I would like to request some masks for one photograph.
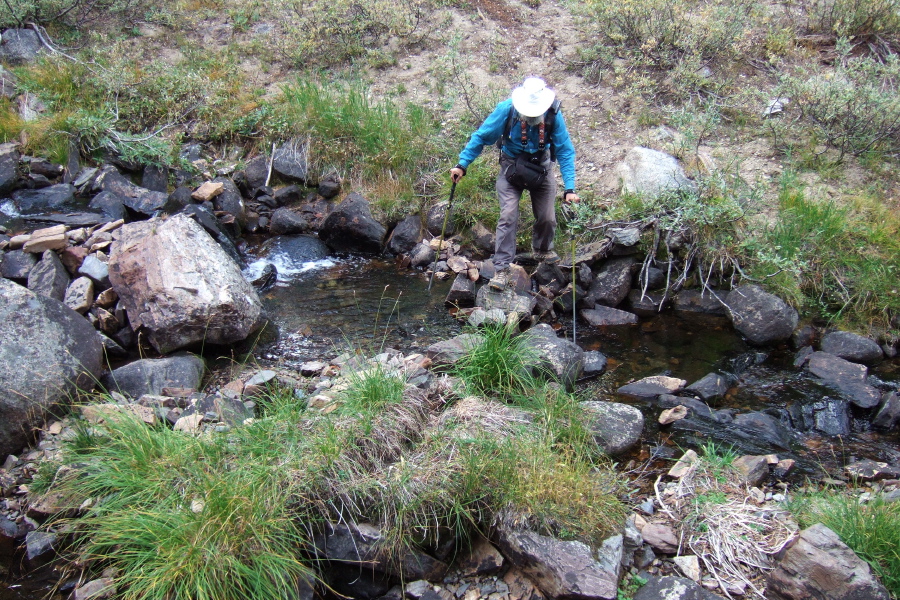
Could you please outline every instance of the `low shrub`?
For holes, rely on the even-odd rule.
[[[874,151],[889,153],[900,153],[900,96],[897,92],[897,85],[900,80],[900,58],[892,54],[883,59],[872,57],[853,58],[846,55],[830,69],[819,67],[799,67],[793,71],[782,74],[777,94],[790,99],[798,111],[795,129],[809,128],[814,136],[839,150],[841,160],[847,153],[859,156]],[[803,131],[797,131],[797,137],[804,138]]]
[[[810,0],[805,4],[806,31],[813,34],[822,34],[839,38],[855,38],[859,40],[872,40],[877,37],[897,38],[900,34],[900,0]]]

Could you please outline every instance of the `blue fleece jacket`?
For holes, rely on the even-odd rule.
[[[459,164],[465,169],[479,156],[486,145],[493,145],[501,138],[512,106],[512,100],[508,99],[499,103],[495,109],[472,135],[459,156]],[[565,189],[575,190],[575,152],[561,111],[556,115],[551,139],[563,179]],[[524,151],[533,153],[538,151],[539,127],[528,126],[527,131],[527,142],[524,147],[521,141],[521,131],[519,122],[515,121],[512,126],[509,142],[500,150],[512,158]]]

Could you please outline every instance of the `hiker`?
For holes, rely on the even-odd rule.
[[[515,256],[519,201],[525,189],[529,190],[535,221],[532,237],[533,260],[554,264],[561,260],[553,248],[556,225],[555,211],[556,179],[551,171],[552,163],[558,159],[565,189],[563,202],[577,202],[581,199],[575,192],[575,152],[554,92],[539,77],[530,77],[512,91],[511,98],[501,102],[472,135],[459,156],[459,163],[449,171],[454,184],[464,176],[469,165],[479,156],[486,145],[497,144],[500,148],[500,171],[496,181],[496,188],[500,206],[493,262],[497,270],[489,284],[492,289],[503,290],[509,283],[509,265]]]

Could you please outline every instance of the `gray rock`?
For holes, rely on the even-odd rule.
[[[482,338],[479,334],[460,334],[453,338],[434,343],[427,348],[426,355],[432,360],[434,368],[448,367],[453,365],[463,356],[469,352],[481,342]]]
[[[372,216],[368,202],[359,193],[350,193],[326,218],[319,233],[320,238],[333,250],[339,252],[355,252],[380,253],[386,232],[385,227],[376,221]]]
[[[867,364],[872,364],[882,360],[883,356],[881,348],[876,341],[851,332],[841,331],[826,333],[822,338],[820,348],[822,352],[826,352],[850,361]]]
[[[9,251],[2,255],[2,261],[0,261],[0,275],[5,278],[26,281],[31,271],[38,262],[38,258],[36,254],[25,252],[22,250]]]
[[[18,167],[20,156],[17,143],[5,143],[0,145],[0,195],[4,195],[11,191],[17,184],[19,177]]]
[[[769,572],[767,580],[767,597],[771,600],[804,600],[810,598],[820,598],[832,600],[888,600],[890,596],[886,589],[877,581],[868,564],[857,556],[832,530],[821,524],[816,524],[801,532],[792,545],[785,550],[775,569]]]
[[[882,403],[876,415],[872,420],[872,424],[878,427],[889,429],[894,427],[900,417],[900,397],[897,392],[888,392],[883,395]]]
[[[248,419],[254,416],[253,411],[242,401],[238,398],[229,398],[214,394],[209,394],[194,400],[181,414],[180,419],[200,415],[204,421],[216,423],[223,423],[231,427],[239,427]]]
[[[446,305],[462,307],[470,307],[474,306],[476,297],[476,283],[470,279],[466,273],[458,273],[445,300]]]
[[[30,272],[28,278],[28,288],[36,293],[61,301],[64,299],[70,280],[66,269],[55,252],[47,249],[43,254],[41,259]]]
[[[144,169],[141,183],[143,188],[153,191],[168,193],[168,168],[151,165],[147,165]]]
[[[103,350],[107,357],[121,359],[129,357],[126,349],[116,341],[101,332],[97,332],[102,344]]]
[[[647,317],[656,315],[669,304],[671,300],[663,293],[648,292],[643,295],[639,289],[633,289],[629,291],[627,298],[627,305],[631,312],[639,316]]]
[[[640,530],[645,543],[646,543],[658,552],[665,554],[675,554],[679,547],[679,539],[674,529],[669,524],[663,523],[648,523]]]
[[[588,401],[579,404],[585,411],[587,420],[586,424],[596,443],[609,455],[615,456],[625,452],[639,443],[644,424],[643,414],[636,408],[625,404],[599,401]]]
[[[522,334],[528,348],[533,349],[536,359],[532,366],[533,372],[536,376],[548,378],[557,382],[568,390],[573,390],[575,383],[583,371],[583,351],[577,344],[558,337],[550,325],[543,323],[533,327]]]
[[[38,557],[48,553],[53,552],[58,536],[54,533],[42,531],[30,531],[25,535],[26,554],[27,560],[33,560]]]
[[[726,428],[728,434],[776,447],[785,450],[790,450],[791,432],[775,418],[765,413],[757,412],[738,414]]]
[[[289,206],[300,202],[304,196],[304,189],[299,186],[292,184],[280,188],[274,192],[273,197],[277,206]]]
[[[197,223],[184,215],[177,215],[164,221],[157,219],[124,225],[119,231],[119,238],[113,243],[109,266],[110,281],[127,312],[129,322],[135,330],[145,329],[150,343],[162,354],[197,343],[216,344],[229,344],[244,340],[261,327],[265,321],[262,305],[252,285],[244,279],[239,267]]]
[[[497,531],[498,546],[511,563],[531,578],[548,597],[572,600],[614,600],[617,596],[617,588],[621,565],[606,565],[596,560],[590,547],[579,541],[563,541],[528,531],[514,530],[502,524]]]
[[[5,279],[0,279],[0,354],[0,456],[16,452],[25,445],[32,427],[40,424],[47,409],[70,400],[78,390],[91,391],[102,371],[102,348],[95,331],[89,322],[57,300],[37,295],[22,286]]]
[[[673,408],[680,405],[688,408],[688,414],[687,418],[698,417],[705,419],[715,419],[715,411],[704,402],[691,397],[676,396],[669,394],[660,394],[657,399],[660,406],[664,408]]]
[[[683,389],[687,382],[684,380],[661,375],[647,377],[618,388],[617,392],[621,394],[642,398],[655,398],[662,394],[672,394]]]
[[[286,207],[282,207],[275,210],[272,214],[269,229],[271,234],[276,235],[304,234],[314,230],[309,220],[304,214]]]
[[[445,237],[449,237],[456,234],[457,230],[454,221],[454,213],[447,218],[448,202],[440,202],[430,208],[426,216],[426,220],[425,225],[428,232],[435,236],[440,236],[446,220],[446,228],[444,232]]]
[[[622,193],[633,193],[649,197],[653,197],[666,192],[679,190],[690,191],[696,190],[696,186],[685,174],[684,170],[676,158],[663,152],[642,147],[635,147],[628,151],[623,162],[616,166],[616,173],[620,180]]]
[[[850,362],[825,352],[814,352],[809,358],[807,364],[808,370],[838,390],[854,404],[862,408],[871,408],[878,405],[881,400],[881,393],[875,388],[867,384],[865,380],[868,371],[865,366]]]
[[[689,289],[680,291],[673,299],[673,309],[676,313],[697,314],[720,316],[725,316],[727,313],[722,301],[726,295],[716,290],[703,290]]]
[[[267,156],[263,155],[259,155],[248,161],[243,170],[235,175],[235,183],[245,192],[248,197],[257,189],[265,185],[269,171],[268,167],[269,161]]]
[[[507,289],[500,291],[492,290],[489,285],[484,285],[477,291],[475,305],[480,307],[489,312],[492,310],[498,309],[507,314],[514,312],[522,316],[530,315],[533,311],[536,305],[536,300],[531,296],[516,293],[514,289]]]
[[[471,231],[473,240],[473,245],[484,255],[492,253],[495,249],[495,233],[488,229],[480,222],[476,222],[472,227]]]
[[[70,184],[57,184],[45,188],[30,190],[19,190],[12,193],[11,198],[14,204],[21,213],[30,214],[63,209],[70,206],[74,203],[74,196],[75,188]]]
[[[813,402],[803,404],[799,407],[800,413],[799,419],[796,415],[797,407],[791,407],[791,414],[796,428],[803,430],[816,430],[831,436],[848,435],[850,431],[850,421],[849,404],[846,400],[824,397],[823,399]]]
[[[94,285],[90,278],[82,276],[74,280],[65,291],[64,304],[76,312],[83,315],[91,308],[94,298]]]
[[[706,401],[724,396],[731,384],[730,378],[724,375],[717,373],[709,373],[704,377],[685,388],[685,391],[695,394]]]
[[[417,215],[410,215],[396,225],[391,234],[387,244],[387,249],[394,254],[405,254],[411,251],[422,239],[422,225],[421,218]]]
[[[309,172],[307,147],[301,140],[297,139],[285,143],[275,151],[273,158],[273,171],[279,174],[282,178],[295,181],[309,183]]]
[[[329,560],[356,565],[366,563],[375,570],[413,580],[423,579],[431,581],[440,581],[447,569],[447,565],[422,551],[406,549],[394,560],[381,550],[384,541],[382,532],[375,526],[364,523],[330,524],[326,529],[326,534],[315,536],[315,545],[318,552]]]
[[[234,224],[236,228],[235,235],[239,234],[242,229],[246,226],[247,220],[246,208],[242,197],[237,187],[231,179],[226,177],[218,177],[213,179],[213,183],[222,183],[224,187],[222,193],[218,195],[213,199],[213,203],[215,210],[232,216],[234,220]]]
[[[705,589],[693,581],[687,578],[670,576],[660,577],[654,576],[649,578],[648,582],[635,593],[632,600],[721,600],[722,597]]]
[[[637,315],[621,310],[609,307],[599,305],[592,309],[585,309],[580,312],[580,316],[590,325],[595,327],[633,325],[638,324],[638,319]]]
[[[413,268],[419,268],[427,266],[434,261],[435,252],[428,244],[418,243],[408,254],[410,261],[410,266]]]
[[[751,342],[759,345],[770,344],[790,338],[798,323],[798,313],[779,298],[754,285],[735,288],[725,298],[728,313],[735,328]]]
[[[111,220],[125,219],[125,208],[124,199],[112,192],[108,191],[102,191],[93,197],[87,207],[89,208],[100,211],[103,216]]]
[[[153,191],[136,185],[113,169],[106,169],[98,178],[98,183],[102,191],[107,191],[121,198],[125,206],[142,215],[151,216],[161,209],[166,203],[169,195],[163,192]]]
[[[42,45],[36,32],[30,29],[8,29],[2,32],[2,43],[0,43],[0,61],[4,62],[10,65],[20,65],[33,61],[41,50]]]
[[[280,265],[287,270],[301,270],[305,263],[321,260],[328,256],[329,252],[327,247],[317,237],[310,235],[284,235],[271,238],[264,243],[260,249],[259,256]]]
[[[0,66],[0,96],[4,97],[10,100],[14,98],[17,94],[17,79],[14,74]]]
[[[322,197],[326,199],[330,199],[335,197],[340,193],[342,181],[338,175],[331,173],[320,181],[316,192]]]
[[[625,299],[629,291],[633,272],[636,265],[632,258],[617,258],[608,260],[594,278],[588,293],[587,302],[615,308]]]
[[[181,213],[187,216],[202,226],[205,231],[210,235],[228,256],[238,265],[243,266],[244,262],[237,250],[233,240],[222,228],[212,211],[206,207],[194,204],[191,204],[184,207]]]
[[[79,275],[88,277],[102,290],[108,289],[111,285],[109,275],[109,265],[98,258],[96,254],[89,254],[84,260],[78,270]]]
[[[769,469],[768,462],[765,456],[756,456],[746,455],[738,458],[733,461],[732,466],[740,473],[743,480],[748,486],[758,486],[769,476]]]
[[[584,352],[583,361],[584,365],[583,374],[586,376],[590,376],[602,374],[605,370],[607,365],[607,357],[598,351],[589,351]]]
[[[164,388],[198,389],[205,370],[205,364],[202,358],[191,355],[182,355],[168,358],[139,360],[114,370],[103,377],[100,381],[102,386],[109,392],[118,392],[135,399],[139,398],[143,395],[161,396]]]

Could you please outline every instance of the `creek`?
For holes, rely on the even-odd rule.
[[[748,346],[724,318],[683,317],[669,311],[630,327],[617,327],[601,330],[578,323],[576,340],[583,349],[601,351],[608,359],[607,369],[601,376],[580,381],[577,390],[582,399],[611,399],[636,405],[645,415],[644,437],[640,449],[620,459],[624,470],[636,470],[659,456],[652,468],[657,469],[689,447],[698,447],[712,440],[722,448],[734,444],[738,453],[758,453],[767,449],[728,438],[725,430],[690,431],[660,428],[656,423],[661,408],[649,402],[626,398],[615,393],[619,387],[639,378],[664,374],[693,382],[713,371],[735,373],[739,381],[713,408],[746,412],[752,410],[779,412],[793,405],[817,402],[829,391],[809,375],[793,367],[794,352],[791,348],[761,349]],[[443,304],[452,283],[435,279],[430,292],[426,275],[397,266],[393,260],[332,257],[288,264],[270,256],[280,273],[278,282],[260,296],[279,333],[277,340],[260,340],[253,352],[260,362],[296,369],[305,361],[332,357],[353,348],[369,356],[389,347],[408,353],[423,352],[431,343],[452,337],[464,330]],[[835,438],[813,432],[798,433],[790,452],[775,452],[782,458],[794,458],[799,464],[794,476],[798,482],[805,476],[838,475],[845,463],[864,458],[900,464],[900,433],[873,431],[864,419],[852,419],[852,434]],[[55,578],[46,568],[0,586],[0,600],[34,600],[45,597]],[[900,361],[894,359],[870,368],[871,377],[900,386]],[[561,335],[571,336],[571,317],[563,316]],[[262,264],[250,262],[246,275],[251,278]],[[18,565],[5,565],[14,573]]]

